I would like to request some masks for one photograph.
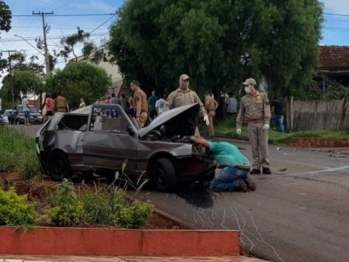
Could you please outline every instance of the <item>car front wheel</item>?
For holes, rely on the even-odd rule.
[[[155,168],[154,181],[158,190],[163,191],[170,192],[176,189],[177,183],[177,181],[176,172],[173,164],[169,159],[163,158],[157,160],[155,164]]]
[[[55,151],[51,153],[49,160],[49,172],[52,179],[56,181],[62,181],[64,177],[65,178],[69,178],[71,174],[70,162],[67,156],[64,152],[59,151]]]

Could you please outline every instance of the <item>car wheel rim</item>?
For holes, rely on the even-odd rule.
[[[55,161],[53,167],[54,172],[57,174],[59,174],[64,173],[64,165],[62,161]]]
[[[164,171],[162,167],[159,167],[157,170],[157,180],[158,184],[163,185],[165,184],[165,176]]]

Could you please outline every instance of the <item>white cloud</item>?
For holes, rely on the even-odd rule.
[[[349,14],[349,1],[347,0],[324,0],[320,1],[323,2],[325,6],[326,12],[340,14]]]

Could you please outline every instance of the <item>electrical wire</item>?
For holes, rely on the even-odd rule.
[[[81,17],[92,16],[108,16],[117,14],[115,13],[101,13],[99,14],[47,14],[47,16],[54,17],[78,17],[83,16]],[[32,15],[22,14],[12,14],[12,17],[36,17],[31,14]]]

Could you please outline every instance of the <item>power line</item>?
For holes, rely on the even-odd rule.
[[[349,14],[342,14],[328,13],[322,13],[325,15],[334,16],[338,16],[349,17]]]
[[[88,16],[106,16],[115,15],[115,13],[102,13],[100,14],[53,14],[49,16],[54,17],[76,17],[83,16],[81,17]],[[32,15],[22,14],[18,14],[16,15],[12,15],[12,17],[33,17]]]
[[[13,38],[1,38],[0,40],[0,44],[2,41],[3,43],[12,42],[18,42],[22,41],[21,39]],[[47,39],[50,40],[54,40],[61,39],[66,36],[62,35],[64,36],[48,36]],[[110,34],[108,32],[104,32],[102,33],[96,33],[90,35],[92,36],[102,36]],[[29,41],[30,40],[34,40],[37,38],[35,37],[23,37],[24,39]]]
[[[96,28],[90,32],[90,34],[94,32],[100,28],[113,18],[115,15],[112,15],[112,16],[100,25]]]

